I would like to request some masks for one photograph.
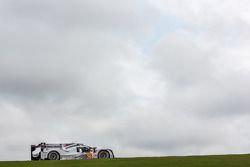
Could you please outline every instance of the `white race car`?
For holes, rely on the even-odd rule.
[[[109,149],[98,149],[95,147],[91,147],[84,144],[78,143],[72,143],[56,144],[52,144],[40,143],[42,144],[35,145],[31,145],[31,160],[65,160],[82,159],[103,158],[114,158],[113,150]]]

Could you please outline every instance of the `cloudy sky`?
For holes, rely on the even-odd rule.
[[[30,158],[29,146],[43,141],[52,143],[61,142],[81,142],[94,146],[112,148],[118,157],[205,154],[250,153],[250,47],[250,2],[246,0],[141,0],[67,0],[0,0],[0,141],[1,145],[0,154],[0,160],[25,160]]]

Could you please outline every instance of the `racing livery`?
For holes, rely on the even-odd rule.
[[[55,144],[51,144],[41,143],[37,145],[31,145],[31,160],[65,160],[82,159],[103,158],[114,158],[113,150],[109,149],[98,149],[95,147],[91,147],[84,144],[78,143],[73,143]]]

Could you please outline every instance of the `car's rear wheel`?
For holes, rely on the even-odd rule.
[[[106,158],[110,158],[110,153],[106,150],[101,150],[98,154],[98,158],[102,159]]]
[[[59,153],[55,151],[50,151],[52,152],[49,152],[48,156],[48,160],[60,160],[60,154]]]

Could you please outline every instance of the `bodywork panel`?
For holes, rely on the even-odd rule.
[[[58,153],[60,157],[59,159],[62,160],[84,159],[101,158],[97,155],[102,151],[104,151],[109,153],[109,157],[105,157],[108,158],[114,158],[114,155],[112,150],[110,149],[98,149],[95,147],[91,147],[84,144],[76,143],[54,144],[50,144],[42,143],[38,145],[31,145],[31,160],[44,160],[48,159],[48,157],[49,153],[53,151]]]

